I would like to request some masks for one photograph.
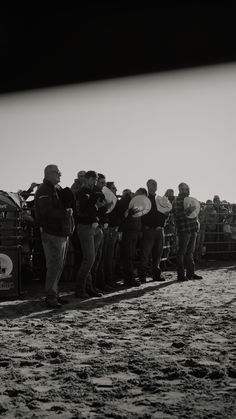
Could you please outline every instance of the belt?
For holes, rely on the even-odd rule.
[[[147,230],[162,230],[165,228],[160,226],[155,227],[149,226],[144,226],[144,229]]]

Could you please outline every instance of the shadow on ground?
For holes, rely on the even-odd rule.
[[[20,317],[28,316],[34,314],[32,317],[42,318],[43,317],[51,317],[60,313],[70,310],[80,309],[92,311],[91,310],[111,304],[119,303],[121,301],[140,297],[149,292],[165,287],[169,286],[177,282],[176,280],[169,279],[164,282],[160,283],[150,281],[145,284],[143,284],[139,287],[131,288],[124,288],[115,292],[103,295],[103,297],[97,298],[90,298],[86,300],[81,300],[74,297],[74,293],[72,291],[62,292],[63,296],[68,299],[68,304],[64,305],[61,309],[49,309],[45,307],[44,297],[41,296],[37,298],[33,297],[30,297],[26,300],[22,301],[18,300],[13,302],[11,301],[5,302],[0,305],[0,319],[17,319]]]
[[[61,294],[68,299],[69,303],[65,305],[59,310],[45,308],[44,295],[44,281],[23,281],[22,288],[22,293],[19,299],[12,301],[0,301],[0,319],[16,319],[27,316],[41,318],[49,318],[69,310],[91,310],[111,304],[115,304],[125,300],[129,300],[134,298],[138,298],[149,292],[155,291],[163,287],[166,287],[177,283],[175,270],[165,272],[166,281],[159,283],[151,281],[134,288],[124,288],[112,293],[106,294],[102,297],[98,298],[92,298],[85,300],[79,300],[74,297],[74,282],[62,282],[60,285]],[[223,268],[226,271],[236,271],[236,266],[233,261],[216,261],[214,262],[207,260],[196,266],[196,271],[200,270],[204,279],[204,271],[216,271]],[[227,304],[235,302],[233,300]]]

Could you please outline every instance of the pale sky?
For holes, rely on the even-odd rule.
[[[236,123],[235,107],[236,101],[236,65],[231,64],[181,71],[177,71],[69,86],[0,96],[0,134],[1,142],[0,189],[15,192],[19,189],[27,189],[33,181],[40,183],[43,178],[43,169],[48,164],[57,164],[62,173],[61,186],[71,186],[79,170],[93,170],[105,174],[108,181],[114,181],[120,194],[125,187],[134,191],[140,187],[145,187],[147,179],[154,178],[158,183],[158,194],[163,196],[167,188],[173,188],[176,195],[179,182],[189,183],[191,195],[202,201],[213,198],[215,194],[231,202],[236,202],[235,162],[236,158],[236,147],[235,143]]]

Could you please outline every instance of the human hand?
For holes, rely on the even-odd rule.
[[[129,214],[133,216],[134,215],[139,212],[140,212],[140,208],[136,207],[134,207],[129,210]]]
[[[105,206],[106,205],[106,201],[100,198],[99,198],[96,203],[97,208],[100,208]]]
[[[66,210],[69,215],[72,216],[73,214],[73,209],[71,208],[67,208]]]
[[[129,214],[129,209],[127,209],[124,213],[124,217],[127,218]]]
[[[105,201],[105,205],[107,209],[107,210],[111,208],[113,204],[113,202],[109,202]]]
[[[92,228],[95,230],[98,226],[99,224],[97,222],[93,222],[95,223],[92,223]]]
[[[30,187],[30,191],[31,189],[33,191],[35,187],[39,186],[39,184],[35,182],[33,182]]]
[[[196,208],[195,206],[191,205],[189,205],[186,209],[185,211],[186,215],[190,215]]]

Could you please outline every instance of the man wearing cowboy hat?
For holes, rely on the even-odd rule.
[[[163,252],[164,240],[164,226],[169,214],[168,212],[160,210],[161,208],[161,204],[157,209],[157,204],[158,200],[156,199],[157,183],[155,179],[149,179],[146,184],[148,191],[148,197],[151,202],[151,207],[150,211],[146,214],[142,216],[142,234],[143,232],[141,247],[141,258],[139,272],[139,278],[142,283],[146,283],[146,277],[147,269],[149,261],[149,256],[152,255],[152,277],[154,281],[166,281],[161,275],[160,263]],[[164,207],[166,205],[163,203]]]
[[[189,197],[190,191],[189,186],[185,183],[181,182],[178,187],[179,193],[173,204],[173,212],[176,226],[177,230],[178,244],[177,259],[177,279],[180,281],[184,281],[192,279],[202,279],[202,277],[194,273],[195,268],[194,259],[193,257],[196,243],[198,228],[199,230],[199,224],[197,216],[196,209],[194,205],[190,205],[186,208],[185,204],[185,200]],[[186,268],[186,276],[185,273],[185,266]]]

